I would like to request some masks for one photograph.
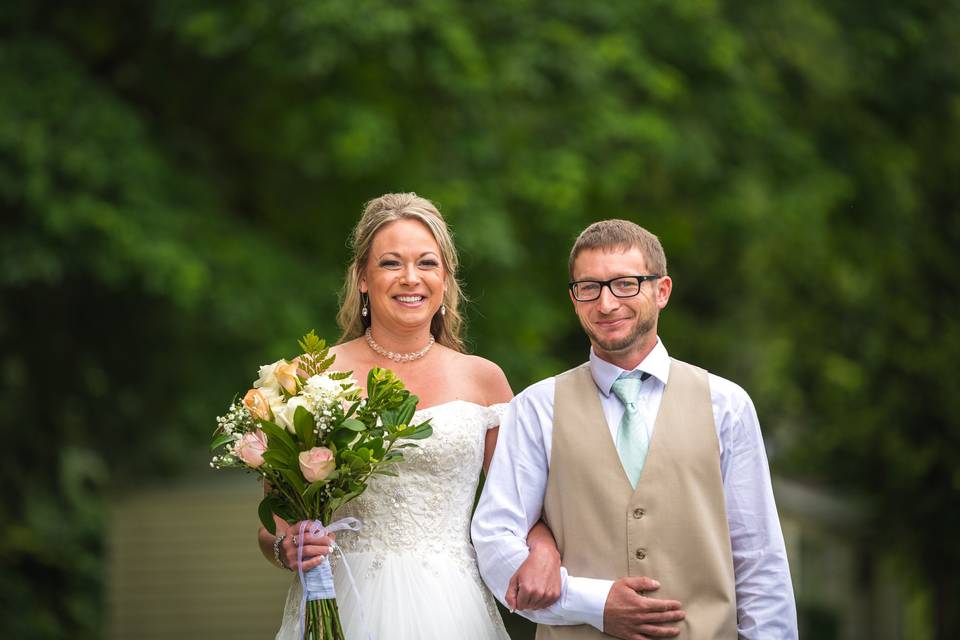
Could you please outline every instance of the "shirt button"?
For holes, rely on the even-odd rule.
[[[646,558],[646,553],[644,549],[640,548],[638,548],[635,553],[635,555],[637,559],[642,560]]]
[[[645,514],[645,510],[641,508],[636,508],[633,512],[633,517],[636,519],[641,519]]]

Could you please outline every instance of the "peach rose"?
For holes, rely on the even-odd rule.
[[[263,420],[272,420],[272,412],[268,400],[260,390],[256,389],[250,389],[243,398],[243,403],[253,417]]]
[[[296,395],[299,383],[298,374],[298,360],[294,358],[294,361],[287,363],[283,363],[277,366],[275,373],[277,381],[284,390],[291,395]]]
[[[276,370],[278,366],[286,362],[283,360],[279,360],[268,365],[264,365],[259,368],[259,379],[253,383],[253,388],[268,390],[274,393],[279,393],[279,385],[276,376]]]
[[[325,479],[331,474],[335,467],[335,462],[333,454],[331,450],[325,447],[315,447],[309,450],[301,452],[298,457],[300,468],[305,478],[309,482],[317,482]]]
[[[263,455],[267,448],[267,441],[266,436],[259,428],[254,432],[249,432],[244,434],[237,443],[235,450],[237,456],[247,465],[255,469],[260,467],[264,462]]]

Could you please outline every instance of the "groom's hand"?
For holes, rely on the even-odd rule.
[[[646,640],[650,638],[673,637],[679,634],[680,629],[671,624],[684,619],[686,613],[681,610],[681,602],[674,600],[662,600],[649,597],[645,595],[658,589],[660,585],[657,581],[646,577],[625,577],[616,581],[611,588],[606,601],[603,618],[604,626],[603,633],[627,640]]]

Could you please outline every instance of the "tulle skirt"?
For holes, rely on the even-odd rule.
[[[347,553],[345,557],[355,581],[360,599],[359,604],[348,579],[347,570],[342,561],[334,561],[334,573],[340,617],[349,640],[509,640],[492,596],[483,584],[472,554],[433,555],[411,552],[383,554],[363,552]],[[300,640],[297,634],[301,593],[299,579],[296,575],[287,599],[282,626],[276,640]]]

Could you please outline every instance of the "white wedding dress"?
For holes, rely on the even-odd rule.
[[[396,467],[400,477],[373,476],[365,493],[340,510],[334,519],[353,515],[364,524],[360,532],[342,531],[336,534],[361,598],[357,603],[342,562],[335,558],[333,564],[338,605],[347,640],[498,640],[509,640],[492,595],[482,583],[469,537],[471,514],[482,465],[486,429],[499,425],[505,405],[482,406],[460,399],[417,411],[413,423],[430,418],[434,435],[417,442],[419,448],[404,449],[405,459]],[[302,592],[296,576],[287,599],[283,623],[276,640],[298,640],[298,607]]]

